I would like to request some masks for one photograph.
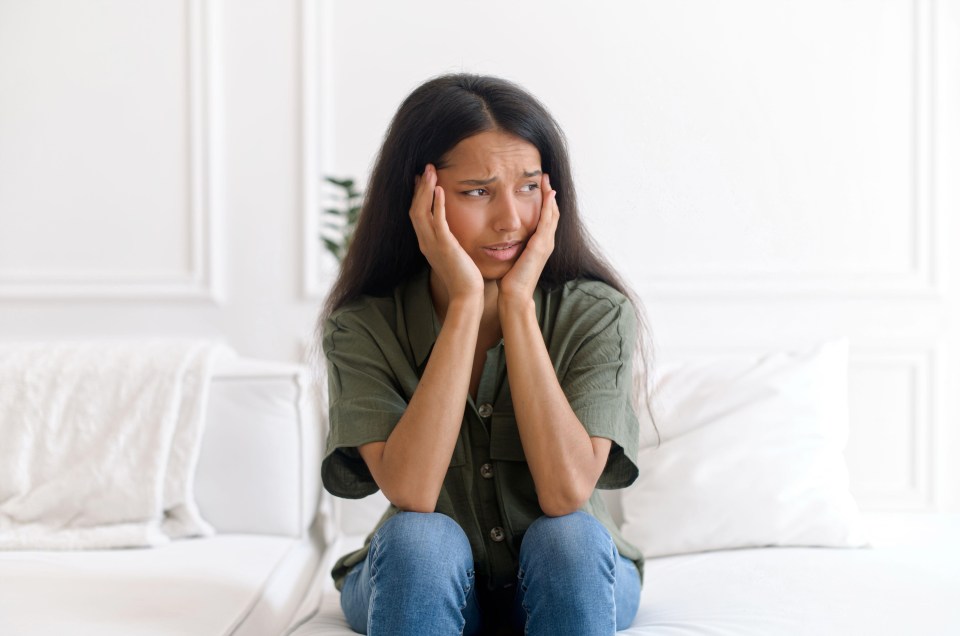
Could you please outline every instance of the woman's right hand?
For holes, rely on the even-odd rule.
[[[483,297],[484,282],[480,271],[449,229],[445,214],[445,194],[443,188],[437,185],[436,167],[428,163],[423,174],[417,177],[415,190],[410,210],[410,217],[417,235],[420,249],[433,269],[445,286],[450,300]]]

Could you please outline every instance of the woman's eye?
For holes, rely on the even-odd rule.
[[[475,189],[463,192],[463,194],[468,196],[477,197],[483,196],[487,193],[487,189],[482,188]]]
[[[539,189],[539,184],[535,183],[532,183],[522,186],[520,190],[523,192],[530,192]]]

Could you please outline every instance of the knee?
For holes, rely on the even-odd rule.
[[[554,568],[566,565],[576,568],[581,564],[589,564],[602,565],[612,569],[615,565],[617,551],[611,536],[604,526],[594,517],[580,510],[571,514],[558,517],[543,516],[534,521],[525,533],[521,546],[521,561],[525,561],[529,564],[538,563],[549,563]]]
[[[566,545],[588,543],[592,545],[597,543],[612,542],[609,532],[596,518],[582,511],[578,511],[570,514],[558,517],[542,516],[532,523],[525,534],[524,541],[529,537],[533,543],[561,547]]]
[[[455,571],[472,569],[472,552],[466,534],[454,520],[443,514],[433,513],[399,512],[385,522],[372,538],[370,551],[375,560],[383,564],[388,557],[393,565],[406,568],[419,569],[431,572]]]

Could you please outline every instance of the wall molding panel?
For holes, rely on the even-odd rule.
[[[934,190],[937,89],[935,1],[931,0],[910,0],[912,18],[911,31],[911,74],[909,90],[912,105],[910,178],[912,194],[909,214],[910,230],[905,236],[912,256],[910,267],[906,269],[851,271],[837,271],[822,275],[765,271],[759,267],[752,267],[750,271],[725,271],[717,266],[695,271],[660,272],[647,275],[636,285],[643,293],[660,297],[701,297],[705,296],[762,297],[773,295],[791,295],[803,297],[849,297],[887,299],[930,299],[942,296],[939,270],[942,250],[938,244]]]
[[[903,33],[909,33],[909,60],[901,60],[909,72],[908,84],[902,87],[911,104],[908,122],[903,122],[910,131],[909,183],[910,199],[902,220],[909,228],[902,236],[902,252],[909,255],[909,263],[865,264],[855,260],[827,271],[815,271],[816,261],[791,272],[768,269],[755,259],[728,265],[699,260],[682,269],[629,272],[638,291],[644,296],[668,298],[759,298],[773,295],[813,298],[931,299],[941,297],[941,241],[937,233],[934,193],[937,90],[936,81],[936,21],[934,0],[904,0],[897,12],[911,15],[911,24],[903,26]],[[320,226],[317,217],[322,195],[318,183],[322,175],[333,170],[343,170],[335,130],[344,111],[336,111],[339,96],[334,94],[334,60],[339,60],[335,34],[341,8],[326,0],[301,0],[303,17],[301,52],[303,56],[302,111],[304,115],[303,130],[312,135],[313,147],[304,149],[304,200],[303,293],[307,299],[321,298],[335,269],[316,238]],[[884,11],[883,7],[866,5],[871,13]]]
[[[851,468],[851,487],[861,506],[870,509],[899,510],[934,510],[936,503],[935,483],[937,452],[937,430],[936,399],[939,380],[936,345],[915,348],[857,347],[851,351],[851,434],[847,452]]]
[[[319,237],[320,233],[321,185],[323,176],[332,164],[331,157],[335,141],[333,136],[331,79],[333,70],[332,9],[329,3],[316,0],[300,0],[300,61],[301,167],[301,225],[302,229],[301,294],[305,300],[319,300],[324,296],[328,282],[336,270],[331,258],[323,252]]]
[[[187,63],[180,69],[186,98],[183,108],[186,128],[180,132],[185,143],[187,157],[177,158],[177,166],[185,170],[186,191],[181,209],[171,209],[170,215],[182,215],[186,220],[178,245],[185,255],[181,267],[132,266],[100,267],[60,265],[42,270],[35,266],[0,265],[0,299],[51,299],[56,300],[107,299],[208,300],[220,303],[224,296],[220,267],[221,235],[219,209],[221,202],[217,186],[220,137],[218,126],[220,73],[216,18],[212,0],[186,0],[182,5],[181,31],[171,40],[183,43],[182,55]],[[171,195],[159,191],[142,193],[147,199],[154,194]],[[155,122],[145,121],[141,124],[147,128]],[[141,239],[149,242],[149,235]]]

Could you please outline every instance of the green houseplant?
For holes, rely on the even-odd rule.
[[[320,239],[328,251],[341,263],[351,242],[361,208],[363,193],[356,189],[354,178],[338,178],[327,176],[324,179],[332,191],[329,195],[328,202],[322,212],[321,218]]]

